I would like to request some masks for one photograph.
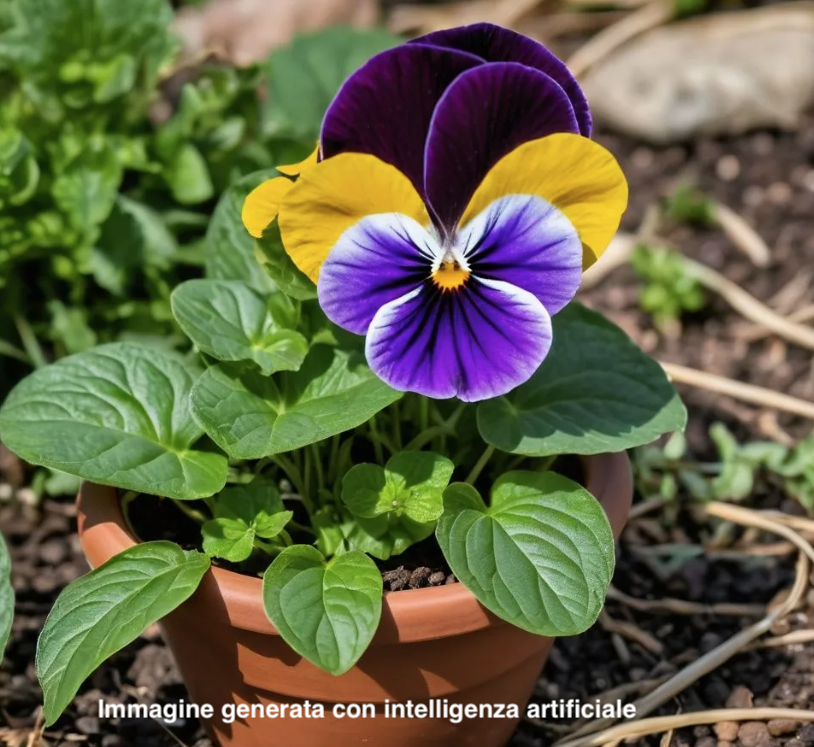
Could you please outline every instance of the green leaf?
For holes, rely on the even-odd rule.
[[[370,519],[348,516],[341,526],[343,537],[348,548],[371,555],[381,560],[385,560],[402,553],[411,546],[431,536],[436,527],[436,521],[422,523],[416,522],[405,515],[383,514]]]
[[[269,58],[267,74],[268,86],[267,105],[264,113],[266,130],[317,139],[324,114],[345,79],[376,53],[401,44],[403,39],[382,30],[360,30],[348,28],[331,28],[311,34],[299,36],[288,46],[275,50]]]
[[[11,632],[15,605],[15,597],[11,579],[11,566],[9,552],[2,534],[0,534],[0,662],[2,662],[4,652]]]
[[[175,200],[180,203],[186,205],[198,204],[211,198],[214,194],[214,188],[206,161],[201,153],[193,144],[188,142],[184,144],[167,165],[163,173],[169,185]]]
[[[265,180],[280,175],[275,169],[267,169],[250,174],[234,183],[223,195],[219,201],[207,231],[204,245],[206,261],[206,276],[214,279],[241,280],[262,293],[274,289],[274,284],[259,262],[255,254],[255,241],[245,229],[241,217],[243,203],[248,193]]]
[[[56,363],[36,371],[15,387],[0,410],[0,434],[6,446],[30,463],[41,465],[107,485],[180,499],[192,499],[212,495],[224,487],[228,463],[222,455],[191,449],[203,432],[190,415],[188,402],[193,376],[177,355],[128,343],[114,343],[62,359]]]
[[[140,544],[117,555],[100,567],[68,585],[60,594],[44,625],[37,647],[36,668],[44,696],[44,713],[46,726],[52,725],[68,705],[85,679],[106,659],[133,641],[150,625],[164,617],[192,595],[209,567],[209,559],[202,553],[183,550],[173,543],[161,541]]]
[[[278,490],[274,483],[256,478],[250,485],[224,489],[214,500],[214,518],[202,525],[203,549],[208,555],[223,558],[232,562],[240,562],[247,559],[253,550],[255,538],[272,539],[278,536],[293,516],[293,512],[285,510]]]
[[[210,367],[193,386],[191,401],[193,415],[214,441],[236,459],[256,459],[298,448],[359,426],[382,409],[403,396],[383,383],[368,367],[362,355],[322,345],[312,347],[301,368],[297,373],[283,372],[272,377],[222,364]]]
[[[468,484],[454,483],[444,493],[444,514],[438,524],[436,535],[445,557],[456,576],[488,609],[508,622],[536,634],[550,636],[576,635],[591,626],[600,612],[615,564],[614,541],[608,520],[600,504],[581,486],[555,473],[511,472],[502,476],[492,488],[491,506],[487,508],[477,491]]]
[[[317,297],[317,288],[313,281],[297,268],[285,250],[280,235],[278,223],[276,221],[265,231],[262,238],[257,241],[257,247],[265,258],[263,265],[274,282],[285,294],[299,300],[309,300]]]
[[[624,332],[597,313],[573,303],[553,318],[553,347],[547,358],[530,380],[506,396],[482,402],[477,409],[478,430],[485,441],[504,451],[534,456],[615,452],[649,443],[665,432],[683,429],[686,423],[686,409],[660,366],[637,347]]]
[[[64,212],[73,228],[86,236],[88,241],[94,241],[98,233],[98,228],[109,216],[115,203],[123,174],[122,169],[112,149],[104,147],[97,149],[87,150],[74,159],[54,180],[52,191],[54,199],[59,208]]]
[[[454,465],[449,459],[430,452],[409,451],[398,453],[389,459],[385,467],[373,464],[359,464],[351,468],[342,480],[342,499],[355,516],[363,518],[373,518],[382,514],[393,512],[406,515],[415,521],[424,522],[437,520],[443,512],[443,493],[454,470]]]
[[[343,674],[353,666],[368,647],[380,620],[382,601],[382,577],[374,562],[362,553],[349,552],[326,561],[320,552],[312,546],[298,545],[284,550],[274,561],[266,572],[263,581],[263,600],[266,613],[285,641],[298,653],[317,666],[335,675]]]
[[[173,313],[181,328],[202,352],[222,361],[253,361],[266,376],[279,370],[297,371],[302,364],[308,350],[308,341],[300,334],[281,325],[279,318],[275,319],[269,304],[264,297],[243,282],[235,281],[198,279],[185,282],[174,290],[171,297]]]

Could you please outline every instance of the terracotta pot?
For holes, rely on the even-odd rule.
[[[223,747],[498,747],[509,741],[517,719],[464,718],[458,725],[445,718],[386,718],[383,712],[386,702],[489,704],[518,704],[521,715],[553,642],[513,627],[487,612],[462,584],[385,594],[381,623],[370,648],[353,669],[338,678],[323,672],[291,650],[268,621],[261,605],[261,580],[214,568],[206,575],[198,591],[160,624],[194,702],[214,705],[214,716],[206,725],[211,736]],[[94,568],[137,542],[127,530],[114,489],[85,483],[79,494],[79,531],[84,552]],[[587,488],[601,501],[617,538],[627,519],[632,497],[632,476],[626,454],[594,456],[585,460]],[[239,717],[230,724],[220,718],[224,704],[302,704],[307,701],[324,705],[324,718]],[[335,703],[375,704],[376,717],[356,718],[340,717],[332,712]]]

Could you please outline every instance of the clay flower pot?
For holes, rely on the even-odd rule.
[[[500,620],[484,609],[462,584],[385,594],[380,626],[370,648],[353,669],[338,678],[322,671],[291,650],[268,621],[261,604],[261,580],[214,567],[205,577],[199,590],[160,624],[194,702],[214,706],[214,715],[206,725],[211,736],[223,747],[458,747],[499,747],[507,742],[516,726],[516,719],[465,719],[456,724],[445,718],[419,718],[385,717],[385,705],[397,702],[480,704],[518,704],[523,711],[554,640],[535,636]],[[95,568],[138,541],[128,532],[114,489],[85,483],[79,492],[79,532],[84,552]],[[602,503],[617,538],[627,519],[632,498],[632,479],[628,457],[624,453],[585,458],[586,487]],[[223,705],[305,704],[324,704],[323,718],[272,717],[274,705],[264,717],[238,717],[226,724],[221,717]],[[375,704],[376,717],[352,718],[332,714],[333,704]]]

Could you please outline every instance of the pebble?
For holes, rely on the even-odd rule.
[[[766,189],[766,195],[769,201],[777,205],[788,204],[793,198],[793,191],[790,185],[784,182],[774,182]]]
[[[704,736],[697,740],[694,747],[716,747],[719,743],[714,737],[710,736]]]
[[[733,747],[733,743],[730,741],[723,740],[719,740],[717,743],[717,747]]]
[[[752,208],[755,208],[759,206],[763,203],[765,196],[764,189],[757,185],[750,185],[744,189],[742,200],[745,206]]]
[[[75,724],[76,729],[83,734],[90,735],[94,735],[100,733],[100,722],[98,717],[92,716],[82,716],[76,719]]]
[[[727,708],[749,708],[753,707],[753,693],[747,688],[741,685],[735,688],[730,694],[725,704]]]
[[[715,724],[714,731],[719,741],[725,741],[732,742],[738,735],[738,725],[736,722],[726,721]]]
[[[774,747],[778,744],[775,739],[770,736],[766,723],[754,721],[741,724],[738,730],[737,736],[743,747]]]
[[[124,743],[121,737],[117,735],[112,734],[108,734],[103,737],[101,743],[101,747],[122,747]]]
[[[803,742],[797,738],[793,738],[786,741],[785,747],[805,747]]]
[[[431,586],[438,585],[442,584],[445,580],[445,574],[441,571],[436,571],[430,575],[428,580]]]
[[[786,735],[796,732],[800,725],[800,722],[792,719],[772,719],[767,723],[768,730],[771,735],[775,737]]]
[[[42,561],[47,564],[53,566],[59,565],[65,560],[67,553],[67,549],[63,540],[49,540],[41,545],[39,551],[39,555]]]
[[[732,155],[726,155],[717,160],[716,167],[716,173],[719,179],[723,181],[730,182],[735,181],[741,173],[741,167],[739,159]]]

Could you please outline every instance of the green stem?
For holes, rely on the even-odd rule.
[[[189,506],[185,501],[176,499],[171,499],[177,508],[189,518],[198,524],[202,524],[209,519],[200,511]]]
[[[319,448],[317,444],[312,444],[308,447],[312,452],[313,464],[317,482],[317,495],[325,488],[325,477],[322,462],[322,457]]]
[[[470,472],[465,481],[468,484],[473,485],[495,451],[495,447],[489,444]]]
[[[0,356],[3,356],[15,359],[28,365],[31,365],[31,361],[26,353],[12,344],[0,338]]]
[[[393,443],[397,451],[402,451],[402,446],[401,421],[399,402],[397,401],[392,406]]]
[[[375,457],[378,464],[384,466],[384,459],[380,433],[379,433],[377,425],[377,419],[375,415],[369,420],[370,434],[370,439],[373,445]]]
[[[429,398],[420,395],[419,404],[419,422],[420,430],[423,432],[427,430],[429,426]]]
[[[309,515],[313,515],[313,507],[310,500],[310,496],[306,493],[302,475],[300,471],[293,462],[281,454],[278,454],[271,457],[272,461],[283,470],[299,495]]]
[[[309,527],[292,520],[288,522],[287,526],[293,530],[299,532],[305,533],[311,536],[316,536],[316,532]]]
[[[417,450],[439,436],[450,435],[454,435],[454,431],[446,426],[433,426],[421,432],[405,446],[405,450]]]
[[[40,345],[35,335],[27,321],[22,317],[15,317],[15,323],[17,330],[30,363],[35,368],[41,368],[47,365],[47,361]]]

